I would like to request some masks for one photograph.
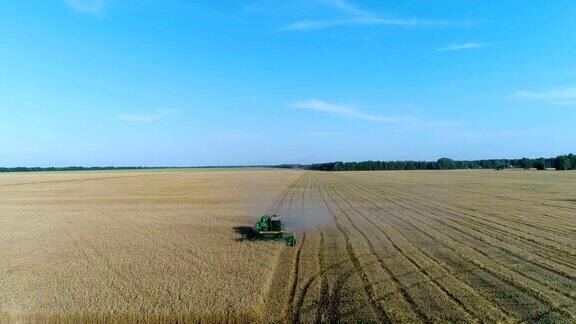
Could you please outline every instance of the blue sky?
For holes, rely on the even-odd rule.
[[[433,160],[445,156],[462,159],[551,156],[576,151],[576,3],[572,0],[539,1],[533,0],[410,0],[400,1],[304,0],[188,1],[178,0],[50,0],[42,1],[2,1],[0,11],[0,166],[130,165],[165,166],[300,163],[340,160],[396,159]]]

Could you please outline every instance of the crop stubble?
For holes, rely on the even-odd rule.
[[[269,299],[277,299],[276,303],[288,305],[289,313],[277,314],[272,307],[266,311],[269,321],[324,321],[439,322],[453,321],[462,322],[576,322],[576,208],[569,194],[576,192],[576,173],[495,172],[487,171],[458,171],[454,172],[350,172],[330,173],[306,172],[292,189],[307,192],[299,198],[305,201],[292,205],[291,217],[308,217],[320,208],[328,212],[332,218],[305,229],[306,241],[282,256],[292,263],[280,259],[280,269],[290,266],[300,268],[277,276],[273,287],[290,286],[295,287],[288,296],[275,294],[279,289],[270,289]],[[320,236],[319,243],[307,244],[311,237]]]

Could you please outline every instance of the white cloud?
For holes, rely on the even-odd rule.
[[[370,15],[369,13],[359,8],[345,0],[325,0],[321,2],[325,5],[332,7],[332,8],[345,13],[356,16],[366,16]]]
[[[60,0],[65,4],[71,9],[77,12],[82,13],[90,14],[98,16],[102,15],[108,3],[108,0]]]
[[[127,122],[138,123],[149,123],[157,121],[165,118],[177,112],[173,110],[161,110],[155,113],[141,114],[121,114],[116,116],[116,119]]]
[[[359,8],[346,0],[324,0],[319,3],[337,11],[346,17],[338,19],[314,20],[302,20],[291,23],[281,28],[281,30],[290,31],[309,31],[341,26],[401,26],[414,27],[445,26],[470,25],[470,23],[442,21],[443,20],[434,20],[411,18],[387,18],[381,17],[370,12]]]
[[[559,105],[572,105],[576,104],[576,86],[572,87],[560,88],[550,90],[537,92],[529,91],[519,91],[513,94],[514,97],[522,99],[534,100],[544,102],[548,104]]]
[[[293,108],[311,110],[330,114],[335,116],[354,119],[391,124],[405,124],[425,126],[455,126],[459,123],[443,122],[436,122],[424,121],[414,117],[408,116],[391,116],[380,114],[373,114],[365,113],[359,110],[354,106],[335,103],[331,103],[317,99],[311,99],[309,100],[302,101],[289,105]]]
[[[340,26],[394,26],[417,27],[440,26],[446,26],[455,25],[455,23],[444,21],[435,21],[411,18],[413,19],[388,19],[370,16],[362,16],[360,17],[356,17],[344,19],[324,20],[303,20],[292,23],[283,27],[282,30],[291,31],[308,31]]]
[[[482,43],[470,42],[466,42],[468,43],[454,44],[438,49],[438,51],[455,51],[471,49],[475,49],[482,48],[487,46],[487,44]]]
[[[329,103],[321,100],[315,99],[308,100],[297,102],[289,106],[295,108],[302,109],[306,109],[335,114],[342,115],[352,115],[357,113],[356,109],[351,106],[331,103]]]

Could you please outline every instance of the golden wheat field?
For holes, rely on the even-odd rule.
[[[333,173],[266,169],[260,170],[176,170],[0,174],[0,320],[100,321],[360,322],[576,322],[576,172],[470,171],[341,172]],[[264,212],[278,212],[299,238],[294,248],[271,242],[239,242],[234,227],[251,225]]]

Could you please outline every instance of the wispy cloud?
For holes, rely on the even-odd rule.
[[[320,2],[332,8],[345,13],[356,16],[366,16],[370,15],[370,13],[360,8],[345,0],[324,0]]]
[[[487,46],[488,45],[484,43],[470,42],[466,42],[468,43],[454,44],[437,49],[439,50],[437,51],[458,51],[462,50],[475,49],[482,48]]]
[[[459,123],[445,122],[436,122],[426,121],[410,116],[392,116],[380,114],[375,114],[365,113],[361,111],[356,107],[351,105],[332,103],[317,99],[309,99],[291,104],[290,107],[298,109],[303,109],[316,111],[329,114],[340,117],[376,122],[391,124],[402,124],[426,126],[455,126]]]
[[[281,28],[281,30],[288,31],[309,31],[341,26],[398,26],[415,27],[446,26],[470,25],[470,22],[457,22],[438,20],[411,18],[388,18],[382,17],[360,8],[345,0],[324,0],[319,3],[330,8],[345,16],[343,18],[333,19],[309,19],[293,22]]]
[[[140,114],[121,114],[116,116],[116,119],[127,122],[138,123],[149,123],[157,121],[165,118],[177,112],[173,110],[161,110],[154,113]]]
[[[109,1],[110,0],[60,0],[71,9],[77,12],[99,16],[103,15],[106,7]]]
[[[389,19],[370,16],[364,16],[360,17],[356,17],[344,19],[324,20],[303,20],[292,23],[283,27],[282,30],[291,31],[308,31],[340,26],[399,26],[416,27],[439,26],[448,26],[455,25],[456,23],[445,21],[440,21],[420,19],[413,18],[409,19]]]
[[[576,86],[572,87],[559,88],[543,91],[519,91],[514,93],[513,96],[517,98],[523,99],[540,101],[548,104],[555,105],[576,105]]]

